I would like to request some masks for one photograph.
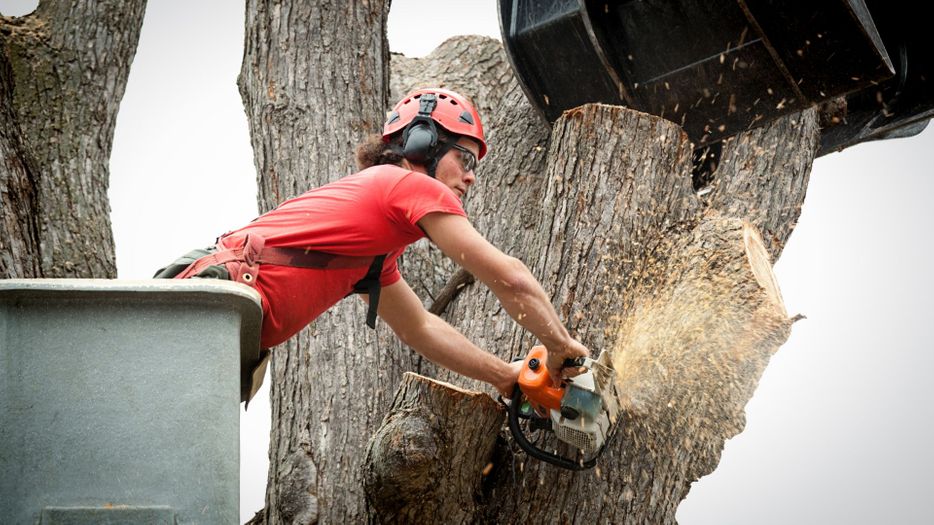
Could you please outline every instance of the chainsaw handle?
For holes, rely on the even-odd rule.
[[[596,457],[586,461],[580,462],[576,462],[555,454],[547,452],[538,448],[527,439],[520,426],[519,421],[519,412],[522,401],[523,394],[518,384],[516,384],[513,391],[509,405],[507,409],[508,420],[510,431],[514,439],[521,449],[534,458],[568,470],[579,471],[590,469],[596,465]]]

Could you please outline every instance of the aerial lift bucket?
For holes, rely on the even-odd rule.
[[[73,279],[0,280],[0,522],[53,524],[137,523],[141,524],[236,523],[239,515],[239,409],[245,373],[258,354],[261,313],[259,294],[245,285],[212,279],[129,281]]]

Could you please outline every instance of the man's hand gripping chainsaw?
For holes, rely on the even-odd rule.
[[[608,361],[608,353],[603,352],[597,360],[589,358],[567,359],[564,367],[585,367],[584,373],[563,381],[559,387],[555,387],[545,365],[546,351],[543,346],[535,346],[526,357],[508,407],[509,427],[515,441],[530,456],[566,469],[581,470],[592,468],[604,450],[616,427],[620,408],[614,372]],[[522,419],[527,420],[527,429],[553,432],[556,438],[577,451],[574,458],[543,450],[532,443],[523,429]]]

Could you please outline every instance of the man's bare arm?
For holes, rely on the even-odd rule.
[[[459,264],[490,288],[513,319],[537,337],[548,350],[548,369],[556,378],[564,358],[590,355],[588,349],[570,336],[540,284],[521,261],[502,252],[486,240],[470,223],[466,218],[451,214],[434,213],[425,215],[419,223],[431,239],[446,255]]]
[[[391,285],[384,287],[381,291],[378,312],[379,316],[392,328],[401,341],[431,361],[460,374],[491,384],[505,397],[509,397],[518,375],[520,363],[508,363],[476,346],[458,331],[442,319],[426,310],[417,296],[403,279]]]

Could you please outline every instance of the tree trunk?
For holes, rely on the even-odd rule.
[[[380,131],[388,102],[388,46],[384,32],[389,2],[297,1],[247,1],[245,51],[239,84],[248,117],[258,176],[260,211],[267,211],[288,198],[351,173],[354,169],[354,148],[366,135]],[[264,521],[273,524],[361,522],[366,517],[361,468],[367,438],[383,418],[403,371],[413,368],[409,356],[377,347],[375,333],[365,326],[365,305],[354,297],[342,302],[284,345],[274,349],[270,368],[273,435],[270,446],[270,468]]]
[[[120,1],[62,0],[42,2],[33,14],[17,18],[0,17],[0,155],[0,186],[2,203],[0,237],[0,277],[115,277],[116,270],[107,194],[109,171],[108,166],[116,117],[138,41],[146,0]]]
[[[804,195],[817,132],[809,115],[736,138],[735,145],[725,147],[721,170],[712,174],[716,189],[701,200],[692,189],[691,145],[676,124],[615,106],[589,105],[567,113],[551,130],[531,108],[507,65],[501,45],[489,39],[465,37],[450,40],[423,60],[393,56],[393,100],[415,86],[437,85],[461,91],[476,102],[488,131],[490,154],[477,170],[478,182],[464,202],[472,221],[497,247],[524,260],[540,279],[572,331],[595,351],[612,351],[628,401],[622,429],[594,472],[568,473],[529,459],[507,446],[494,446],[492,469],[478,488],[476,478],[453,477],[472,496],[448,522],[669,522],[692,481],[714,469],[725,439],[742,429],[742,412],[771,353],[784,341],[790,325],[771,277],[767,251],[777,255],[792,229]],[[356,522],[406,516],[415,521],[432,521],[432,514],[397,514],[402,507],[382,508],[378,496],[396,490],[402,506],[428,498],[416,476],[363,475],[362,453],[371,437],[370,456],[393,457],[402,470],[443,469],[449,458],[425,465],[426,449],[450,447],[443,435],[456,435],[490,408],[451,417],[438,399],[445,389],[432,387],[429,403],[406,382],[396,396],[404,402],[393,411],[388,399],[408,370],[482,392],[491,389],[425,363],[381,328],[378,339],[362,328],[363,306],[342,309],[318,320],[305,337],[276,350],[273,362],[273,430],[266,520],[280,522]],[[428,305],[443,297],[443,316],[482,347],[506,359],[526,354],[533,341],[509,318],[484,286],[468,282],[430,245],[422,241],[407,252],[401,266],[404,275]],[[273,156],[295,158],[304,147],[294,125],[278,130],[250,104],[293,76],[247,88],[260,180],[268,197],[292,187],[277,178],[300,176],[268,160]],[[300,71],[305,65],[270,63],[248,43],[245,61],[259,71]],[[331,48],[333,64],[377,56],[370,45],[359,44],[351,58],[340,57],[349,44]],[[323,141],[319,133],[345,138],[352,125],[340,126],[332,111],[327,130],[309,129],[307,141]],[[284,97],[280,114],[303,113],[291,106],[318,108],[305,92]],[[438,483],[426,508],[443,509],[448,486]],[[313,47],[288,60],[306,61],[317,52]],[[364,481],[375,505],[368,508],[361,488]],[[754,226],[767,230],[767,242],[759,241]],[[419,413],[408,428],[402,422],[410,411]],[[793,173],[792,182],[775,174],[781,168]],[[385,70],[375,64],[366,71],[377,77]],[[371,132],[378,132],[381,118],[372,118]],[[266,37],[268,47],[285,37]],[[739,183],[757,191],[736,192]],[[478,439],[474,453],[487,454]],[[706,307],[724,317],[705,316]],[[422,427],[428,434],[400,430]],[[295,50],[296,42],[276,48]]]

